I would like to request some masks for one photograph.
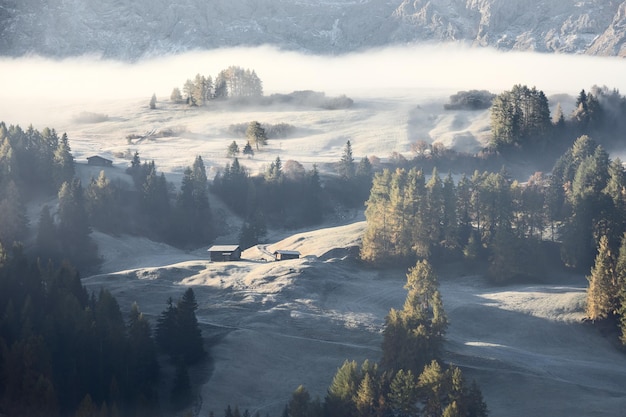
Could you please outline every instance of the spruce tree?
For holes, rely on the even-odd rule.
[[[487,405],[484,401],[482,393],[476,381],[472,381],[472,384],[471,384],[467,394],[467,401],[468,417],[488,417],[488,412]]]
[[[347,140],[343,151],[342,156],[339,162],[338,169],[339,175],[344,179],[352,179],[355,175],[355,163],[352,151],[352,146],[350,140]]]
[[[55,180],[55,184],[59,187],[65,182],[71,181],[75,174],[74,163],[74,159],[72,155],[67,134],[64,133],[62,136],[54,153],[54,162],[52,175]]]
[[[437,168],[435,167],[429,180],[426,185],[427,195],[427,210],[425,219],[426,223],[425,226],[428,231],[428,239],[431,245],[438,245],[443,239],[444,209],[445,208],[444,201],[443,183],[439,175]]]
[[[279,155],[270,165],[265,175],[266,181],[271,182],[279,182],[283,177],[282,166],[282,162]]]
[[[417,405],[418,401],[418,388],[416,379],[413,373],[409,370],[407,371],[400,369],[395,375],[390,383],[388,396],[387,396],[390,408],[394,416],[399,417],[416,417],[418,413]]]
[[[622,345],[626,345],[626,233],[624,233],[622,237],[615,269],[615,282],[617,286],[616,294],[617,298],[616,302],[617,306],[617,313],[619,317],[620,338]]]
[[[171,356],[176,356],[177,352],[176,349],[178,325],[177,308],[174,304],[172,299],[170,296],[167,301],[167,306],[165,310],[161,312],[157,320],[156,333],[156,343],[162,351]]]
[[[106,176],[103,170],[100,173],[97,179],[92,178],[90,183],[85,192],[85,200],[86,208],[91,225],[101,231],[115,233],[121,231],[124,220],[124,214],[118,188],[112,184]]]
[[[60,249],[58,242],[57,229],[51,214],[49,206],[45,205],[41,211],[37,228],[36,245],[36,251],[39,257],[43,260],[54,259],[58,258]]]
[[[292,394],[291,398],[287,406],[289,417],[312,417],[310,412],[311,402],[310,394],[303,385],[300,385]]]
[[[177,324],[178,328],[177,343],[180,349],[180,353],[183,359],[188,365],[196,362],[203,358],[205,354],[204,346],[201,331],[195,313],[198,307],[193,289],[189,287],[177,304]]]
[[[615,282],[615,261],[610,248],[607,236],[601,236],[595,263],[588,278],[589,283],[587,294],[586,316],[593,321],[604,319],[615,313],[616,305],[615,297],[617,293],[617,286]]]
[[[305,191],[303,195],[303,222],[310,224],[317,224],[322,220],[323,214],[322,188],[318,169],[315,163],[310,171],[307,172],[305,180]]]
[[[263,146],[267,145],[267,138],[265,129],[261,125],[258,121],[251,121],[248,126],[246,131],[246,135],[248,142],[255,145],[257,152],[259,149],[259,145]]]
[[[378,397],[376,391],[375,382],[369,373],[365,373],[354,399],[355,406],[360,417],[375,417],[376,415]]]
[[[0,188],[0,242],[7,247],[11,247],[14,243],[22,241],[25,237],[27,232],[28,220],[25,207],[22,201],[22,197],[16,185],[13,180],[9,180],[4,189]]]
[[[183,99],[180,89],[178,87],[174,87],[170,95],[170,100],[175,103],[178,103],[182,101]]]
[[[253,156],[254,156],[254,150],[253,150],[249,140],[248,140],[242,151],[243,155],[247,155],[249,158]]]
[[[204,162],[199,154],[195,159],[192,168],[191,178],[193,186],[194,208],[194,220],[198,229],[198,239],[197,243],[205,243],[212,238],[212,229],[211,225],[212,217],[208,193],[208,182]]]
[[[227,151],[227,156],[230,157],[234,157],[238,155],[240,151],[236,141],[234,141],[228,146]]]
[[[159,372],[159,367],[156,352],[156,346],[152,337],[152,333],[150,324],[140,311],[136,303],[133,303],[131,310],[127,327],[128,337],[128,351],[126,357],[126,367],[128,371],[127,389],[136,393],[136,398],[140,395],[153,403],[157,398],[157,394],[154,388],[158,378]]]
[[[149,108],[152,109],[156,109],[156,105],[157,99],[155,94],[153,94],[150,100],[149,104]]]
[[[356,408],[353,399],[357,392],[360,382],[360,377],[356,362],[346,360],[343,364],[337,371],[328,389],[325,400],[328,417],[335,417],[354,416],[356,412]]]
[[[408,269],[406,288],[408,292],[403,309],[399,311],[392,309],[387,317],[385,329],[383,335],[383,356],[380,364],[391,369],[400,369],[411,370],[416,374],[420,372],[425,365],[434,359],[438,359],[442,353],[444,335],[448,324],[441,297],[437,287],[437,278],[430,264],[426,260],[416,263],[415,267]]]
[[[376,174],[374,177],[369,199],[365,203],[366,208],[365,213],[367,221],[367,226],[363,236],[360,256],[363,260],[376,264],[384,261],[390,247],[391,237],[391,233],[388,224],[388,219],[390,215],[390,200],[389,193],[392,177],[391,173],[387,168],[381,172]]]
[[[89,223],[85,203],[84,192],[80,180],[75,179],[70,182],[64,182],[58,194],[59,204],[58,214],[59,218],[58,230],[61,242],[62,250],[65,257],[74,263],[86,266],[96,261],[97,255],[97,248],[90,238],[91,229]]]

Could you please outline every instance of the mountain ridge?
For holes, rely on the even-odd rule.
[[[200,49],[271,44],[282,49],[323,54],[339,54],[379,47],[427,42],[458,42],[478,47],[491,47],[503,50],[526,50],[544,52],[626,57],[626,0],[543,0],[539,1],[513,0],[254,0],[225,1],[179,0],[173,3],[166,0],[61,0],[57,2],[42,0],[0,0],[0,56],[20,56],[30,54],[59,57],[93,54],[115,59],[134,60],[149,56]]]

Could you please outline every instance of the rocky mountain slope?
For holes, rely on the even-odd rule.
[[[234,1],[218,0],[60,0],[53,2],[45,0],[0,0],[0,55],[16,56],[33,53],[50,56],[93,54],[133,61],[144,56],[198,49],[269,44],[286,49],[326,54],[334,54],[393,44],[452,41],[478,46],[489,46],[506,49],[616,56],[626,56],[626,1],[620,0],[240,0]]]

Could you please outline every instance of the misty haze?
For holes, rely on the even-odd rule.
[[[626,173],[622,161],[626,136],[626,65],[619,50],[623,5],[601,7],[593,0],[570,4],[488,1],[475,5],[458,1],[427,7],[418,2],[335,2],[320,10],[318,2],[256,4],[256,17],[241,19],[226,4],[201,5],[195,0],[153,3],[150,13],[133,13],[128,5],[88,0],[69,24],[65,5],[47,5],[51,18],[77,30],[63,45],[59,29],[37,27],[37,2],[0,5],[0,72],[4,80],[0,106],[0,416],[141,416],[290,417],[619,415],[626,406]],[[197,23],[219,11],[222,34]],[[244,2],[231,6],[244,16],[254,5]],[[118,19],[129,24],[112,31],[107,22]],[[180,31],[178,19],[186,18],[189,31]],[[167,8],[167,19],[154,16]]]

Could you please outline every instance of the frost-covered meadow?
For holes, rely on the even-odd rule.
[[[18,94],[24,79],[17,76],[20,67],[24,78],[36,69],[26,61],[2,62],[0,67],[19,78],[13,86],[8,86],[0,103],[0,118],[8,123],[67,132],[82,181],[86,182],[101,169],[86,166],[86,157],[98,154],[114,161],[113,167],[104,169],[108,178],[128,178],[124,172],[135,150],[143,160],[152,160],[174,186],[178,186],[185,167],[201,154],[210,177],[229,161],[225,150],[232,141],[245,142],[228,134],[228,125],[256,120],[263,123],[288,123],[297,129],[291,137],[272,141],[252,158],[241,161],[254,175],[279,156],[283,161],[298,160],[308,170],[314,163],[329,174],[350,139],[355,157],[374,156],[384,159],[395,153],[411,158],[411,144],[419,139],[469,153],[479,150],[489,139],[489,111],[443,111],[443,103],[459,89],[491,89],[494,94],[517,83],[529,83],[552,93],[574,94],[593,83],[619,87],[620,80],[607,69],[604,78],[590,82],[587,76],[551,82],[558,77],[557,64],[551,67],[544,85],[533,71],[506,74],[505,57],[498,62],[503,66],[477,75],[479,66],[470,58],[458,61],[450,54],[446,65],[454,67],[436,78],[437,67],[403,59],[402,55],[381,55],[378,51],[371,62],[348,57],[338,61],[301,57],[288,72],[276,66],[284,56],[275,56],[276,74],[267,60],[256,69],[269,93],[311,88],[332,95],[345,94],[354,99],[354,106],[340,111],[314,108],[210,106],[196,109],[169,102],[169,91],[204,69],[193,64],[194,54],[130,66],[108,62],[95,64],[85,61],[41,63],[34,86]],[[195,378],[201,382],[201,415],[221,414],[228,404],[278,417],[293,390],[303,383],[312,394],[322,397],[336,370],[345,360],[379,360],[384,318],[391,307],[400,308],[405,297],[405,270],[367,270],[351,258],[365,227],[363,212],[358,210],[335,216],[316,230],[269,230],[265,250],[288,249],[301,251],[302,259],[269,263],[265,252],[256,246],[244,252],[241,262],[209,263],[205,246],[189,253],[141,238],[93,233],[103,259],[101,271],[82,280],[90,290],[108,287],[126,310],[135,300],[152,322],[164,308],[167,297],[178,298],[187,286],[193,287],[200,306],[197,316],[206,334],[219,334],[221,340],[211,351],[212,365]],[[480,277],[458,269],[441,275],[441,288],[450,322],[445,359],[462,367],[469,377],[477,379],[493,416],[552,415],[618,416],[626,407],[626,363],[623,356],[599,331],[581,323],[586,281],[583,276],[547,277],[546,284],[497,288],[488,286]],[[232,234],[217,238],[222,243],[233,243],[241,220],[231,215],[226,218]],[[169,130],[171,136],[129,141],[127,136]],[[381,73],[392,68],[395,57],[399,75],[377,83]],[[211,64],[209,75],[233,63],[233,55],[222,65]],[[361,72],[342,70],[342,63],[360,63]],[[149,98],[156,91],[157,109],[148,109]],[[28,209],[34,225],[39,206]],[[86,122],[84,112],[103,116]],[[256,67],[246,56],[241,65]],[[219,201],[211,200],[212,207],[224,209]],[[332,80],[326,67],[337,70]],[[623,69],[622,62],[606,66]],[[564,111],[570,103],[562,95]],[[474,57],[485,59],[484,52]]]

